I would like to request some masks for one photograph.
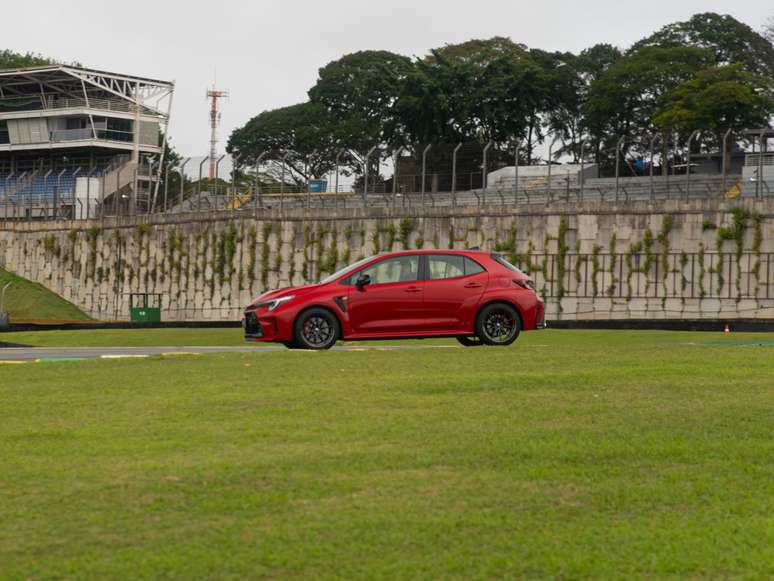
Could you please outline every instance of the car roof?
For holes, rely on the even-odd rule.
[[[379,257],[416,254],[442,254],[465,255],[491,255],[493,252],[477,249],[478,250],[466,249],[446,249],[441,248],[437,249],[423,249],[394,251],[389,251],[380,253],[375,256]]]

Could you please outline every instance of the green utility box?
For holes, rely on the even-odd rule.
[[[137,293],[130,293],[130,321],[134,323],[140,323],[161,322],[161,294]]]

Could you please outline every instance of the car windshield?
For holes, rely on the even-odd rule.
[[[350,273],[369,261],[376,257],[371,256],[370,257],[364,258],[348,266],[343,268],[336,272],[321,280],[319,284],[326,284],[331,282],[346,274]]]
[[[524,274],[524,272],[512,264],[507,260],[500,254],[492,254],[491,257],[497,262],[506,268],[512,271],[517,273]]]

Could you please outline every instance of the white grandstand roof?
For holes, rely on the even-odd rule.
[[[0,98],[24,97],[45,94],[57,94],[80,97],[87,93],[94,94],[109,95],[130,101],[153,111],[158,114],[164,115],[163,110],[151,104],[171,95],[174,89],[174,82],[166,81],[87,68],[71,65],[49,65],[45,66],[0,70]]]

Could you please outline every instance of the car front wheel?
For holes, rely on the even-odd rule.
[[[484,307],[480,312],[476,321],[476,335],[485,345],[504,346],[512,344],[519,336],[521,329],[521,324],[519,316],[514,307],[504,303],[496,303]]]
[[[331,313],[325,309],[319,308],[313,308],[303,313],[296,321],[294,325],[294,346],[298,348],[317,350],[330,349],[336,342],[340,335],[340,327],[337,318]]]

